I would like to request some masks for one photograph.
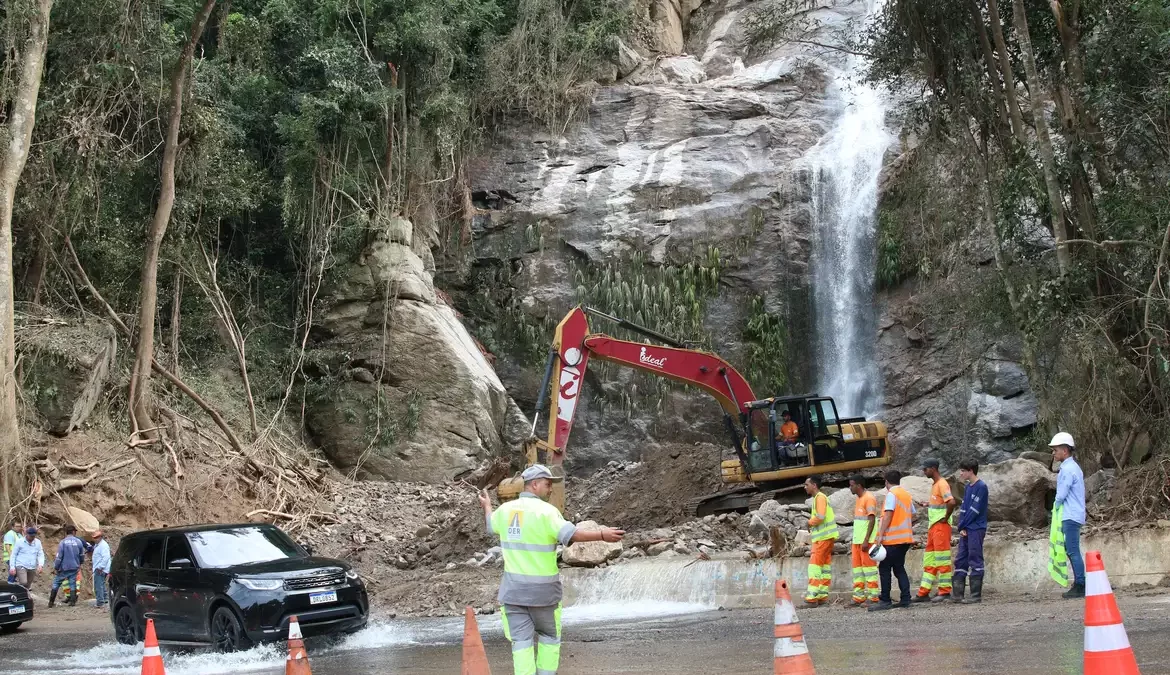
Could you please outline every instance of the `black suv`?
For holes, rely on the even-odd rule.
[[[159,640],[177,642],[210,642],[217,651],[237,651],[257,643],[287,638],[289,617],[296,615],[305,636],[356,632],[366,625],[368,617],[368,596],[361,578],[345,562],[314,556],[274,525],[242,524],[178,527],[133,533],[123,538],[113,559],[110,579],[111,617],[118,642],[131,645],[143,640],[146,619],[153,619]]]
[[[7,633],[17,630],[23,622],[33,619],[33,603],[29,593],[24,587],[17,584],[7,584],[4,579],[0,579],[0,632]]]

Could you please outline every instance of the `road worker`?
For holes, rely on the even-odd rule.
[[[877,515],[877,504],[875,496],[865,488],[864,477],[859,474],[849,477],[849,489],[856,499],[853,527],[852,556],[853,591],[852,599],[854,606],[865,606],[867,602],[877,604],[879,594],[878,571],[877,562],[873,560],[868,551],[876,539],[878,528],[876,521]]]
[[[937,584],[937,594],[933,601],[938,602],[946,601],[952,592],[951,519],[956,503],[948,483],[941,475],[939,460],[929,459],[923,463],[924,474],[933,481],[928,507],[929,528],[927,543],[924,554],[924,569],[921,582],[915,602],[931,602],[930,594],[933,587]]]
[[[913,500],[910,494],[900,486],[902,475],[900,471],[890,469],[885,475],[887,493],[883,508],[882,522],[877,537],[877,543],[871,550],[871,557],[879,550],[884,554],[879,563],[880,595],[878,603],[869,607],[869,611],[884,611],[894,607],[891,598],[893,576],[897,578],[900,590],[900,601],[898,607],[909,608],[911,604],[910,582],[905,569],[905,558],[913,543],[912,521],[915,511]]]
[[[490,497],[486,490],[480,490],[479,500],[483,508],[488,529],[500,537],[504,563],[503,577],[498,595],[501,606],[501,619],[506,638],[511,642],[515,675],[555,675],[560,661],[562,584],[557,563],[557,546],[590,541],[619,542],[625,534],[622,530],[605,527],[595,530],[579,530],[573,523],[566,521],[556,507],[547,503],[555,478],[547,467],[537,464],[529,467],[521,474],[525,489],[517,499],[503,504],[493,512]]]
[[[1070,433],[1062,432],[1055,435],[1050,443],[1055,461],[1060,462],[1055,500],[1053,508],[1053,524],[1050,551],[1050,574],[1064,585],[1068,585],[1068,564],[1071,563],[1073,573],[1072,586],[1062,597],[1072,599],[1085,597],[1085,566],[1080,549],[1080,532],[1086,520],[1086,503],[1083,471],[1073,457],[1076,443]]]
[[[973,604],[981,602],[984,570],[983,545],[988,526],[988,487],[978,476],[978,462],[972,458],[961,462],[959,474],[966,487],[959,515],[958,525],[960,538],[955,562],[954,585],[952,593],[952,601]],[[969,573],[971,592],[969,597],[964,599],[965,585]]]
[[[808,477],[804,484],[805,492],[813,498],[812,510],[808,521],[811,547],[810,559],[808,567],[808,587],[804,600],[810,608],[828,603],[831,583],[831,567],[833,547],[839,535],[834,512],[827,497],[821,490],[823,479],[820,475]]]

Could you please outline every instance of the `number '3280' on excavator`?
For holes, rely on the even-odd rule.
[[[885,423],[858,418],[841,418],[831,397],[812,394],[757,398],[747,381],[736,369],[715,354],[689,348],[683,343],[644,327],[589,308],[578,307],[571,310],[556,328],[534,414],[532,433],[524,448],[527,464],[545,463],[555,475],[563,476],[566,450],[588,363],[594,358],[690,385],[708,393],[719,403],[735,457],[721,461],[721,480],[729,488],[719,493],[692,498],[688,504],[696,516],[731,511],[746,511],[812,475],[833,472],[850,472],[888,465],[894,455]],[[588,315],[599,317],[650,340],[644,342],[619,339],[589,330]],[[523,488],[518,476],[502,481],[497,491],[502,502],[515,498]],[[536,438],[537,423],[547,397],[549,404],[547,440]],[[564,510],[564,482],[556,482],[549,502]]]

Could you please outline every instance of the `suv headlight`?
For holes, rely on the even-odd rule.
[[[283,587],[283,579],[273,579],[253,578],[241,577],[236,579],[240,584],[252,590],[263,591],[270,591],[277,590]]]

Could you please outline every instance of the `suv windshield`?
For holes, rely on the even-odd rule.
[[[304,555],[297,545],[280,530],[273,527],[256,526],[228,528],[217,530],[188,533],[187,536],[202,567],[218,568],[292,558],[300,558]]]

